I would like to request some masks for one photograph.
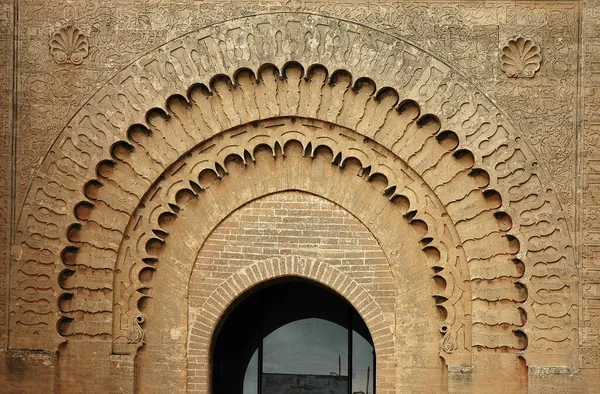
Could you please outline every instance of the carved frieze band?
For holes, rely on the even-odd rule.
[[[436,277],[447,284],[434,295],[439,307],[444,309],[449,330],[446,340],[452,342],[452,347],[445,347],[442,356],[449,359],[455,352],[463,364],[470,360],[469,281],[465,255],[453,224],[443,205],[422,178],[390,152],[350,130],[308,118],[276,118],[239,127],[218,135],[199,145],[171,165],[147,191],[134,212],[125,230],[127,236],[121,245],[116,267],[115,305],[119,312],[115,314],[114,329],[114,352],[133,353],[143,342],[126,340],[137,327],[134,317],[141,315],[137,304],[152,286],[150,281],[137,278],[144,272],[161,268],[160,252],[170,237],[178,238],[187,233],[193,233],[198,222],[209,223],[207,218],[194,215],[194,220],[174,225],[188,200],[198,198],[207,206],[203,211],[206,216],[214,215],[213,210],[223,210],[226,215],[229,205],[225,200],[221,202],[228,207],[210,207],[213,198],[204,193],[236,167],[242,166],[250,171],[259,154],[267,150],[261,157],[269,157],[273,166],[284,166],[295,147],[307,161],[325,154],[331,164],[347,170],[348,177],[359,176],[381,190],[381,198],[397,205],[399,213],[387,230],[393,234],[405,234],[402,230],[394,231],[394,227],[406,220],[419,235],[413,242],[419,242]],[[437,164],[456,147],[456,143],[440,144],[425,152],[422,145],[413,145],[411,152],[430,168]],[[156,164],[157,151],[150,157],[136,157],[138,152],[148,152],[135,142],[130,152],[113,165],[116,172],[123,165],[137,169],[134,162],[146,169]],[[423,125],[411,127],[404,136],[398,135],[398,144],[403,145],[411,138],[434,139],[439,126]],[[454,175],[465,173],[464,165],[449,156],[447,166],[453,169]],[[466,195],[477,187],[473,180],[458,186]],[[144,143],[144,147],[155,146],[157,135],[149,131],[150,139]],[[319,179],[326,189],[342,186],[331,184],[329,179]],[[105,201],[108,191],[101,190],[96,201]],[[407,237],[398,237],[396,244],[408,243]],[[438,186],[450,187],[453,177]],[[252,197],[252,184],[247,184],[248,195]],[[379,206],[381,202],[374,201],[366,206]],[[113,216],[110,211],[104,211],[102,217]],[[192,252],[190,258],[193,263],[197,251]],[[272,180],[274,188],[281,182]]]
[[[448,66],[407,43],[386,34],[338,20],[310,15],[282,15],[239,19],[194,32],[173,41],[143,57],[117,75],[78,112],[55,143],[34,182],[19,224],[21,257],[13,269],[12,297],[14,301],[11,344],[20,347],[48,346],[50,336],[57,344],[61,339],[52,332],[57,318],[72,311],[95,314],[84,324],[72,327],[73,335],[109,336],[111,330],[100,323],[113,313],[104,296],[113,290],[113,270],[125,226],[108,231],[104,226],[85,224],[85,216],[97,209],[97,205],[80,204],[84,180],[104,178],[114,170],[115,140],[143,143],[147,130],[157,134],[176,126],[179,140],[160,140],[164,147],[147,148],[146,156],[158,149],[162,154],[152,159],[163,169],[196,144],[234,126],[273,115],[313,116],[345,126],[373,139],[410,163],[410,158],[400,154],[404,147],[394,145],[399,128],[387,120],[405,111],[437,115],[428,117],[457,134],[461,160],[470,160],[490,178],[485,189],[499,194],[498,208],[511,219],[510,236],[497,233],[498,237],[518,245],[508,273],[495,271],[497,254],[488,255],[478,242],[464,243],[474,249],[468,264],[482,268],[470,268],[474,298],[478,303],[476,293],[490,295],[509,309],[522,302],[527,314],[528,360],[535,363],[535,355],[552,350],[556,362],[570,363],[577,340],[576,285],[572,248],[562,210],[552,190],[546,189],[546,175],[526,144],[491,102]],[[148,167],[142,178],[133,176],[133,169],[118,173],[121,183],[92,181],[84,188],[91,199],[95,188],[114,187],[118,197],[104,203],[117,211],[110,220],[125,224],[140,198],[160,174]],[[285,74],[282,66],[294,58],[306,64],[325,64],[328,70],[345,69],[349,72],[325,75],[291,67]],[[474,333],[505,329],[494,313],[474,315]],[[218,74],[233,75],[241,67],[256,70],[260,83],[251,84],[252,78],[226,79],[212,77]],[[265,77],[258,68],[264,63],[277,64],[282,72]],[[433,190],[447,207],[454,201],[451,190]],[[96,248],[89,238],[76,238],[84,234],[108,240],[104,248]],[[444,176],[442,170],[420,174],[428,182]],[[61,300],[61,313],[53,301],[63,287],[71,290]],[[473,345],[495,348],[495,335],[481,335],[488,340]],[[164,98],[181,91],[182,95],[169,98],[169,110],[146,111],[163,106]],[[194,119],[183,119],[189,106],[202,113]],[[458,228],[462,219],[474,215],[465,207],[454,224]],[[184,124],[194,125],[197,134],[192,138]],[[352,81],[352,75],[368,75],[372,79]],[[406,98],[413,99],[420,104],[404,106]],[[488,286],[489,279],[504,285]],[[87,271],[87,275],[73,275],[77,270]],[[282,92],[273,98],[267,91]],[[61,287],[54,280],[61,275]],[[377,90],[375,86],[394,87]]]

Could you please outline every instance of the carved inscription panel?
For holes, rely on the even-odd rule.
[[[114,0],[100,4],[80,0],[60,7],[52,0],[38,0],[25,2],[19,9],[21,45],[19,76],[20,84],[19,149],[17,203],[20,207],[38,162],[71,116],[112,75],[145,52],[186,32],[214,23],[243,16],[280,11],[303,11],[342,18],[379,29],[406,39],[440,58],[478,86],[508,112],[523,134],[528,136],[548,167],[569,217],[573,218],[575,129],[578,11],[576,2],[519,2],[515,4],[484,2],[462,3],[458,4],[393,2],[383,4],[355,1],[322,2],[298,1],[286,5],[279,1],[243,2],[239,1],[173,2],[154,0],[136,3]],[[519,36],[533,38],[543,51],[545,65],[530,82],[511,81],[500,68],[502,49],[508,41]],[[89,39],[89,54],[84,63],[75,69],[71,64],[55,64],[48,50],[48,42],[58,27],[64,28],[74,25]]]

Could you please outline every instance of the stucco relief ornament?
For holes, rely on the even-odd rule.
[[[128,343],[138,343],[143,341],[144,337],[144,331],[140,325],[142,323],[145,321],[144,315],[138,312],[131,320],[130,324],[131,326],[127,338]]]
[[[536,72],[540,69],[542,58],[540,49],[533,40],[527,39],[521,37],[514,40],[510,40],[506,46],[502,49],[501,68],[510,78],[532,78]]]
[[[456,343],[451,336],[451,331],[449,326],[447,322],[443,322],[440,326],[440,331],[443,335],[443,339],[441,341],[440,346],[443,351],[450,354],[455,351],[458,347]]]
[[[49,44],[50,48],[50,53],[57,64],[64,64],[69,63],[75,65],[79,65],[83,63],[84,58],[88,56],[89,50],[88,38],[76,28],[72,26],[68,26],[60,29],[57,33],[53,34],[52,38]]]

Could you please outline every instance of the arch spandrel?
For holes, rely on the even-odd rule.
[[[512,218],[511,234],[519,238],[520,250],[517,257],[528,267],[520,281],[528,288],[526,329],[533,335],[529,338],[528,361],[539,363],[535,356],[553,348],[556,359],[545,358],[559,364],[574,364],[572,349],[576,344],[576,276],[566,222],[555,194],[545,186],[548,182],[540,164],[503,115],[484,95],[449,67],[423,51],[387,34],[348,22],[307,14],[278,14],[257,16],[230,21],[191,33],[174,40],[144,56],[117,75],[84,105],[67,126],[41,165],[39,175],[34,180],[19,221],[18,234],[23,256],[13,266],[11,297],[16,308],[11,312],[11,348],[43,348],[63,340],[55,332],[56,321],[61,315],[53,298],[63,290],[56,279],[65,268],[60,262],[66,240],[64,229],[78,220],[70,210],[81,201],[82,181],[96,178],[96,162],[111,158],[111,145],[117,140],[126,139],[126,130],[133,124],[144,124],[148,108],[163,107],[165,98],[172,94],[186,92],[189,86],[199,82],[209,86],[212,76],[219,74],[233,75],[235,70],[244,67],[256,70],[263,63],[276,64],[281,71],[285,63],[291,60],[325,65],[329,70],[346,69],[353,76],[368,75],[376,86],[392,86],[402,96],[418,101],[421,114],[435,114],[444,128],[452,130],[459,136],[460,146],[471,152],[476,163],[490,175],[489,188],[498,191],[503,197],[501,206]],[[49,289],[34,296],[24,297],[30,287],[23,274],[36,278],[36,287]],[[98,259],[109,272],[116,253],[108,247]],[[388,148],[390,132],[384,123],[380,129],[386,132],[371,135]],[[550,280],[557,271],[561,274],[566,292],[559,290]],[[224,110],[224,115],[211,124],[218,128],[233,124]],[[41,268],[53,266],[53,275],[40,274]],[[135,190],[128,190],[129,202],[139,198]],[[368,129],[377,123],[363,121],[356,125]],[[134,209],[125,202],[119,217]],[[71,287],[86,289],[86,284],[72,283]],[[107,277],[105,288],[110,291],[110,281]],[[100,329],[96,336],[108,335]]]

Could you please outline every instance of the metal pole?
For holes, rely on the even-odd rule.
[[[258,380],[258,389],[257,393],[262,394],[263,378],[263,331],[264,309],[264,296],[261,291],[259,298],[259,309],[258,318],[259,322],[258,327]]]
[[[352,376],[353,342],[353,307],[348,303],[348,394],[352,394]]]

